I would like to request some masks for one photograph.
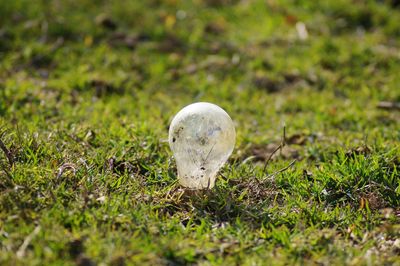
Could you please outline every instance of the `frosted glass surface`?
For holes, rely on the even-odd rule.
[[[227,161],[233,150],[235,143],[235,129],[232,121],[230,117],[223,109],[216,105],[209,103],[202,102],[189,105],[182,109],[172,120],[169,131],[169,143],[177,164],[179,183],[184,186],[191,188],[210,188],[214,187],[216,175],[221,166]]]

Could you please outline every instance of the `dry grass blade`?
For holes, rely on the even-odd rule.
[[[11,187],[15,187],[15,183],[14,183],[12,175],[10,173],[2,163],[1,168],[5,174],[5,175],[1,177],[4,178],[9,186]]]
[[[285,171],[295,164],[295,162],[298,160],[293,160],[292,162],[283,168],[267,176],[266,178],[272,177],[276,175]]]
[[[40,226],[36,226],[32,233],[28,235],[25,239],[23,243],[18,250],[16,254],[19,259],[23,258],[25,255],[26,249],[34,237],[40,232],[41,228]]]
[[[0,133],[0,148],[2,149],[6,156],[9,162],[10,166],[13,166],[14,164],[14,159],[12,154],[8,148],[6,146],[2,140],[2,138],[6,132],[8,130],[4,130],[4,131]]]
[[[286,142],[286,128],[284,125],[283,130],[282,138],[281,142],[269,156],[266,161],[263,168],[263,174],[264,174],[269,163],[274,155],[275,154],[285,146]]]

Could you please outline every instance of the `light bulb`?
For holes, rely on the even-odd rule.
[[[214,187],[217,172],[230,156],[234,148],[236,135],[234,126],[231,118],[223,109],[214,104],[203,102],[199,102],[186,106],[176,114],[171,123],[169,130],[169,144],[175,158],[177,166],[179,183],[185,187],[201,189]]]

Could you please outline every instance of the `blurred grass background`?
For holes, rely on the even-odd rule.
[[[215,0],[179,1],[50,1],[0,0],[0,120],[2,151],[0,155],[0,261],[5,265],[115,264],[207,265],[362,264],[399,264],[400,237],[399,233],[400,199],[399,163],[400,41],[400,10],[398,1],[329,0],[324,2],[284,0],[253,1]],[[234,120],[238,136],[236,148],[229,163],[223,168],[214,191],[195,193],[184,192],[176,182],[174,162],[166,142],[169,124],[174,114],[186,105],[198,101],[209,101],[224,107]],[[264,173],[264,163],[281,140],[284,125],[286,129],[287,146],[275,156]],[[294,166],[279,174],[272,174],[294,160]]]

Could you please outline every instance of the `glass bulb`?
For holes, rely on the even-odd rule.
[[[236,135],[234,126],[231,118],[223,109],[214,104],[203,102],[199,102],[186,106],[176,114],[171,123],[169,130],[169,143],[177,164],[178,178],[181,185],[187,187],[200,189],[214,187],[217,172],[230,156],[234,148]]]

